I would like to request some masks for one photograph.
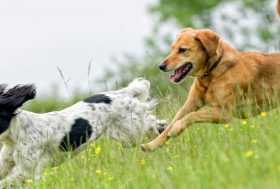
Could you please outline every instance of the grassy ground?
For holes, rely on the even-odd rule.
[[[30,180],[26,180],[25,188],[40,189],[75,189],[79,188],[83,189],[96,188],[161,188],[190,188],[194,189],[199,188],[213,188],[217,189],[232,188],[236,189],[240,188],[244,188],[248,189],[253,188],[280,188],[280,142],[279,111],[275,110],[268,113],[264,113],[260,116],[245,120],[239,120],[235,119],[229,124],[197,124],[192,126],[180,136],[174,139],[170,140],[168,144],[162,148],[152,153],[145,153],[141,151],[139,147],[131,149],[124,149],[116,142],[110,141],[105,139],[96,141],[85,151],[71,160],[69,160],[58,167],[46,169],[43,174],[43,178],[39,181]],[[160,117],[164,117],[172,118],[180,104],[169,101],[157,112]]]

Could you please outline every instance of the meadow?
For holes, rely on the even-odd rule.
[[[23,188],[32,189],[73,189],[110,188],[114,189],[153,188],[157,189],[165,188],[169,189],[186,188],[196,189],[205,188],[212,188],[219,189],[230,188],[239,189],[244,188],[248,189],[252,188],[256,189],[261,188],[271,189],[280,187],[280,154],[279,149],[280,145],[279,108],[269,112],[263,112],[258,116],[244,120],[234,119],[228,124],[196,124],[191,126],[180,136],[171,140],[163,147],[153,152],[142,152],[139,146],[129,149],[124,148],[117,142],[106,139],[99,140],[89,145],[87,149],[77,156],[56,167],[50,167],[44,170],[41,181],[36,181],[32,179],[27,179]],[[162,118],[166,118],[170,121],[182,103],[182,99],[178,99],[166,96],[159,101],[159,105],[155,111]],[[26,108],[34,109],[36,102]]]

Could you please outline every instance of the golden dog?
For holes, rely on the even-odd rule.
[[[186,128],[194,123],[226,123],[233,117],[245,117],[249,109],[252,115],[258,114],[262,111],[267,111],[277,106],[279,101],[280,93],[280,53],[275,53],[267,54],[256,52],[240,52],[235,49],[223,41],[217,34],[208,29],[196,30],[188,28],[180,32],[172,46],[172,50],[169,55],[159,67],[164,72],[175,71],[170,77],[170,80],[175,83],[179,83],[185,79],[187,75],[192,76],[195,78],[184,106],[178,111],[174,119],[165,130],[154,140],[147,144],[141,145],[143,150],[152,150],[164,144],[170,137],[179,135]],[[206,104],[209,108],[202,110],[198,110]]]

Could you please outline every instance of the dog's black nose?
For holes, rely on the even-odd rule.
[[[165,71],[167,66],[163,63],[162,62],[159,66],[159,68],[161,71]]]

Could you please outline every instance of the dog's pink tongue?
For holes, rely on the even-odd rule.
[[[175,69],[174,75],[173,73],[170,77],[170,80],[174,82],[178,81],[178,79],[182,76],[184,69],[184,67],[180,68],[176,70]]]

